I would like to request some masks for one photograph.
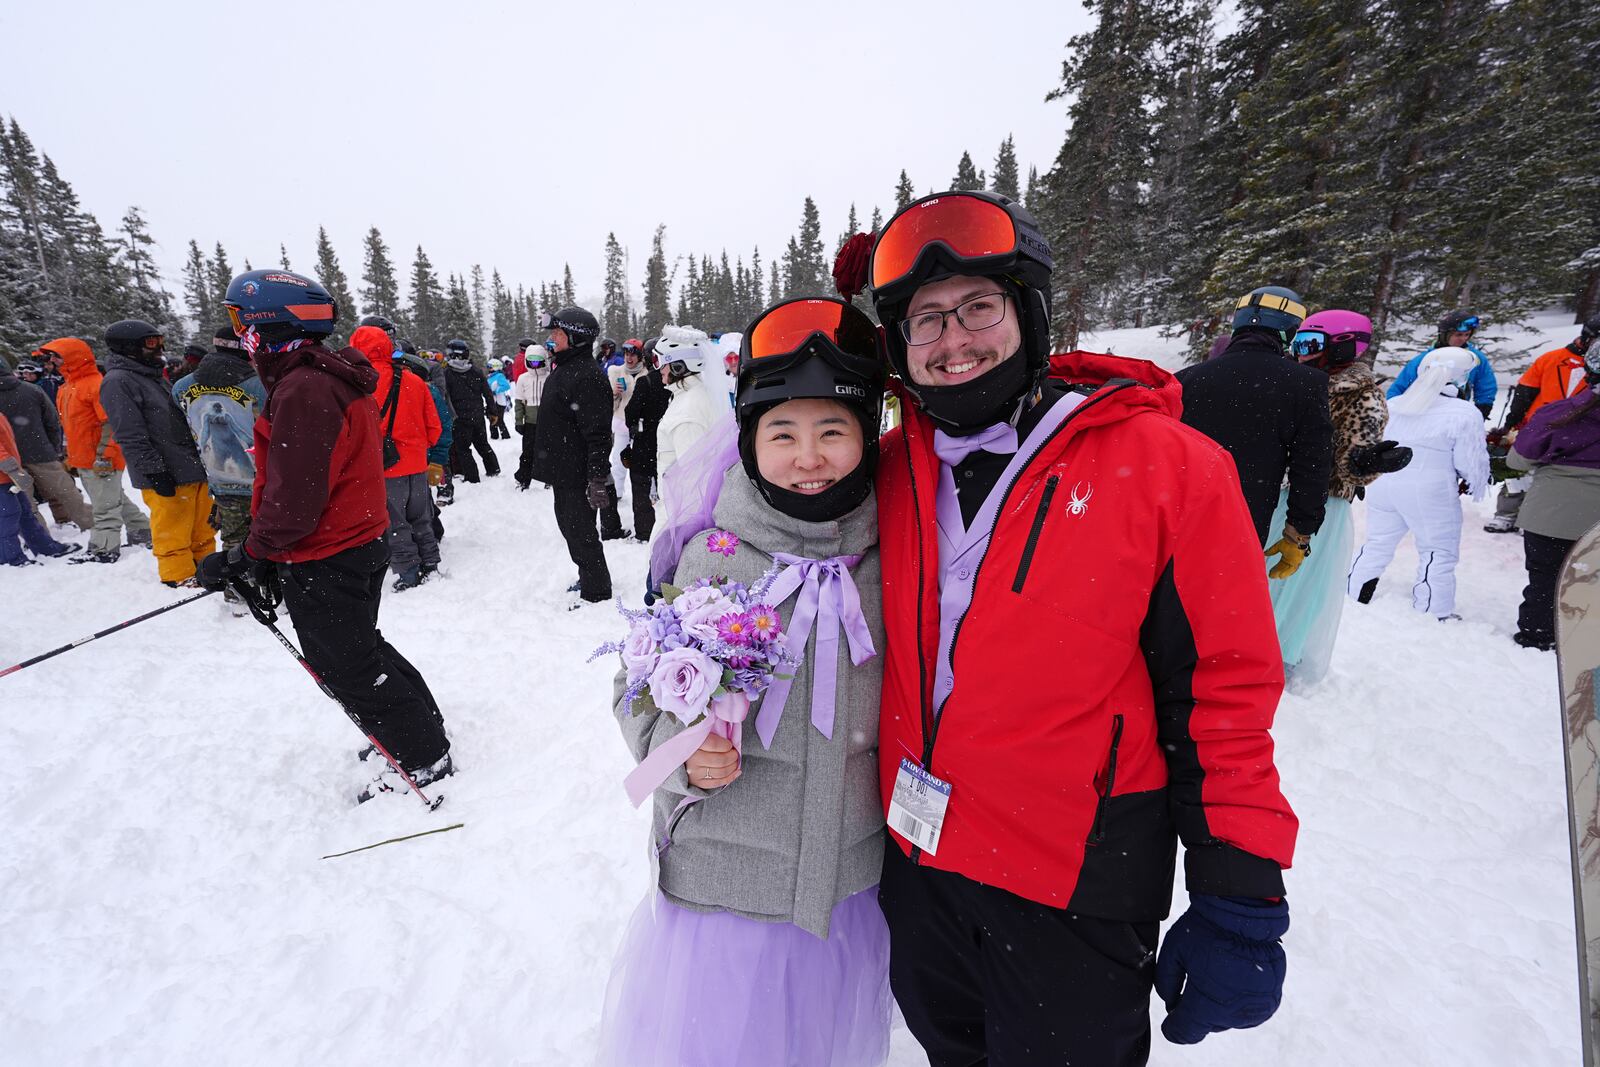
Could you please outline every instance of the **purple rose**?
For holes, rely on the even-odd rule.
[[[687,726],[704,714],[712,694],[720,684],[721,670],[715,662],[697,649],[677,648],[661,653],[648,679],[651,695],[657,707],[671,713]]]
[[[636,624],[630,631],[623,643],[621,657],[627,670],[627,679],[630,685],[649,676],[656,664],[658,658],[657,647],[657,640],[653,637],[649,626]]]
[[[714,641],[718,636],[718,622],[726,615],[737,612],[737,605],[725,597],[720,591],[713,588],[705,588],[685,593],[673,602],[680,615],[680,623],[685,634],[703,643]]]

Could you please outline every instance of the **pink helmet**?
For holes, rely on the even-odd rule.
[[[1372,324],[1368,317],[1353,311],[1332,309],[1314,313],[1301,322],[1292,347],[1297,358],[1309,362],[1316,362],[1325,366],[1340,366],[1353,362],[1366,352],[1372,340]],[[1319,343],[1320,339],[1302,338],[1305,334],[1323,334],[1327,341]]]

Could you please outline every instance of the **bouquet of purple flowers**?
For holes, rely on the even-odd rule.
[[[630,798],[637,807],[714,732],[741,748],[741,725],[751,704],[777,677],[791,677],[797,664],[775,609],[762,601],[777,573],[776,567],[753,585],[705,577],[685,589],[663,584],[662,597],[645,610],[619,609],[631,626],[625,640],[602,645],[590,659],[611,652],[620,653],[628,684],[624,697],[631,715],[641,702],[674,716],[688,728],[655,750],[624,781]],[[725,531],[713,531],[706,544],[713,551],[730,556],[738,540]]]

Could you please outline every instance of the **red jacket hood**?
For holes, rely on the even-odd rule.
[[[390,362],[395,347],[387,332],[376,326],[361,326],[350,337],[350,346],[358,350],[375,368]]]

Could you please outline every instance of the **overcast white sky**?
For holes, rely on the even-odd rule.
[[[0,113],[14,116],[110,230],[130,203],[145,209],[175,296],[188,239],[225,244],[234,267],[275,265],[282,240],[296,269],[310,269],[317,226],[325,224],[354,286],[361,272],[361,236],[376,223],[405,272],[420,241],[440,273],[498,267],[510,285],[556,278],[570,261],[583,300],[600,293],[605,235],[612,229],[631,254],[630,285],[636,300],[654,226],[666,223],[668,251],[776,255],[797,226],[804,196],[816,198],[830,250],[853,200],[866,223],[874,203],[887,210],[902,166],[922,193],[947,186],[963,149],[989,170],[1001,139],[1013,134],[1024,180],[1030,163],[1047,170],[1065,132],[1065,104],[1043,102],[1058,81],[1067,40],[1091,24],[1077,0],[989,4],[860,0],[771,5],[704,0],[689,4],[582,0],[556,5],[457,0],[245,4],[172,0],[147,3],[8,0],[0,6],[0,38],[13,43],[0,70]]]

